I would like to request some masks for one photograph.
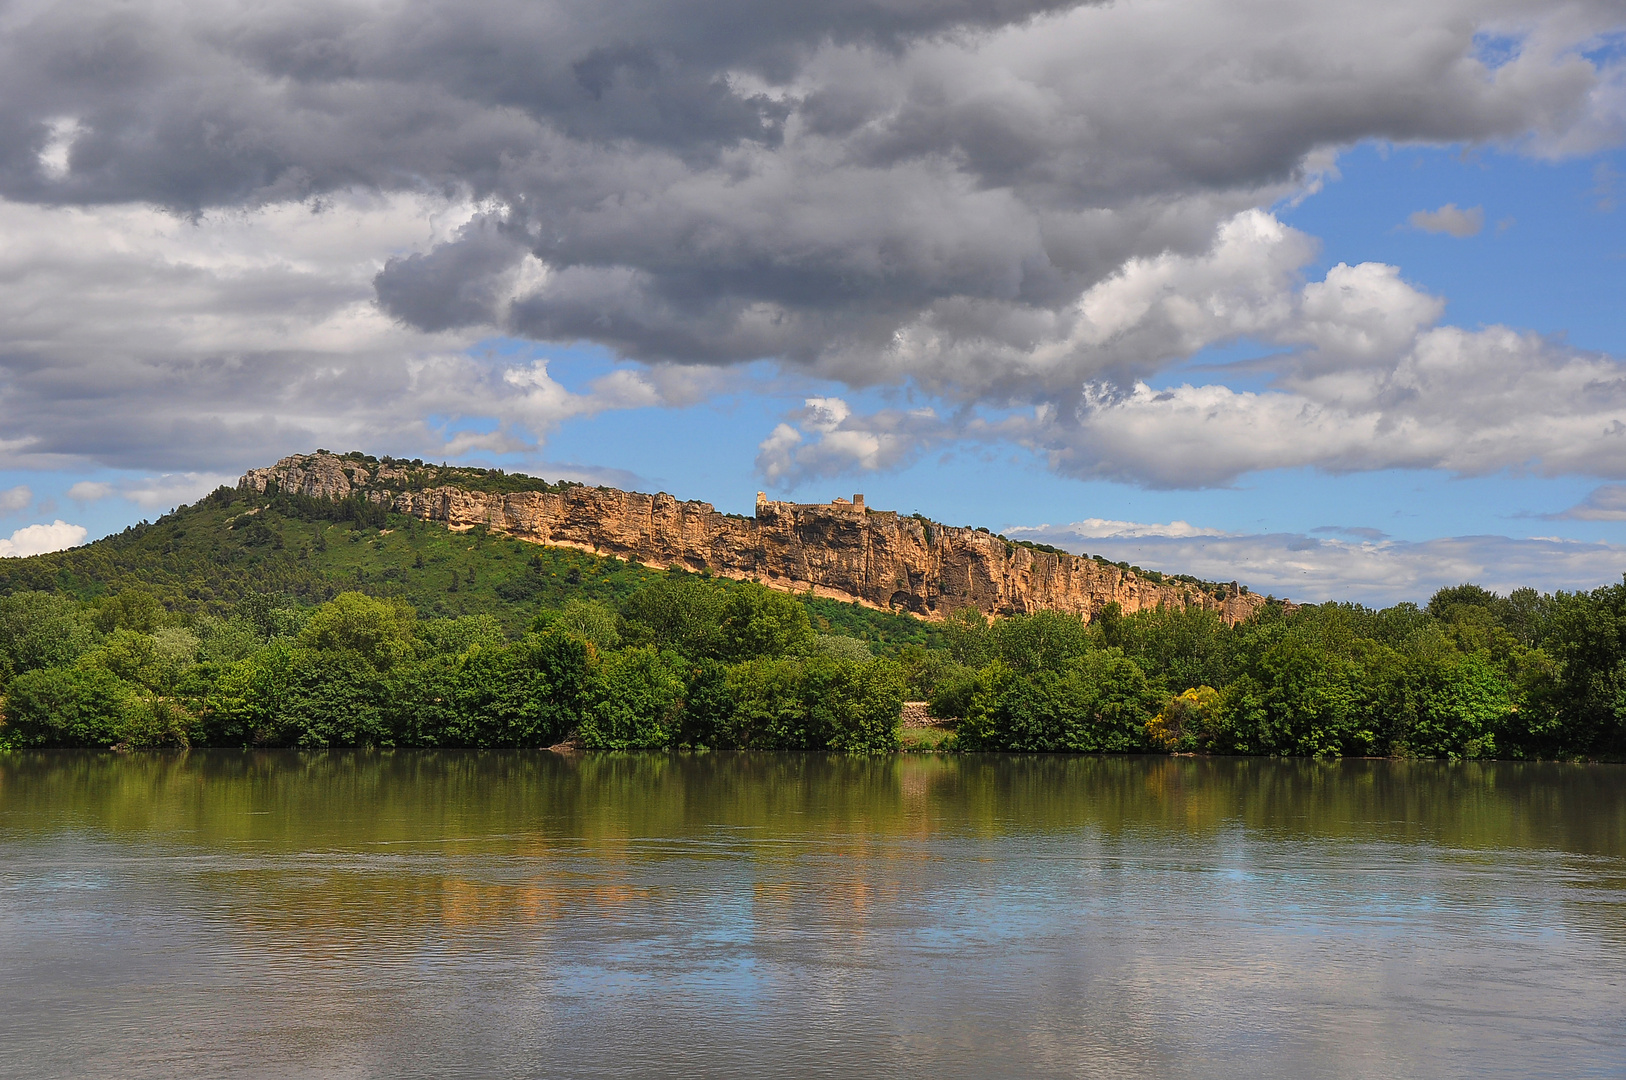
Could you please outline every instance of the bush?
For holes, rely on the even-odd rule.
[[[6,742],[17,747],[109,747],[123,740],[128,719],[137,706],[135,692],[111,673],[101,668],[51,667],[26,672],[13,680],[6,699],[4,731]]]
[[[39,591],[24,591],[0,599],[0,650],[9,662],[12,671],[23,672],[70,664],[92,645],[95,635],[91,621],[74,600],[68,597]]]
[[[578,739],[587,749],[612,750],[653,749],[677,744],[685,686],[681,657],[648,647],[609,654],[596,665],[588,681],[587,706],[578,731]]]
[[[1210,747],[1215,732],[1214,719],[1220,695],[1213,687],[1202,685],[1170,697],[1165,701],[1161,711],[1146,724],[1147,741],[1153,746],[1173,751],[1189,752]]]
[[[1115,649],[1095,651],[1068,663],[1061,671],[1041,670],[1024,674],[1003,666],[992,666],[980,677],[965,719],[957,730],[956,743],[963,748],[1025,752],[1128,752],[1147,748],[1146,726],[1156,710],[1158,698],[1140,668]]]

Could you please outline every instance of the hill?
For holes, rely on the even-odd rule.
[[[899,730],[905,700],[929,700],[932,716],[956,725],[949,744],[961,750],[1616,758],[1626,753],[1626,584],[1582,594],[1492,593],[1469,584],[1439,591],[1424,608],[1270,604],[1233,587],[1169,579],[843,502],[815,506],[760,502],[755,519],[721,516],[706,504],[406,462],[324,454],[291,459],[162,517],[77,549],[0,563],[0,750],[74,746],[537,747],[568,737],[589,749],[885,750],[944,742]],[[1058,610],[1022,608],[1048,596],[1068,601]],[[780,591],[746,579],[755,568]]]
[[[578,484],[555,484],[502,473],[477,477],[412,461],[319,451],[247,473],[239,487],[266,494],[289,493],[332,501],[350,500],[461,530],[480,527],[545,545],[609,554],[653,568],[678,567],[766,585],[939,620],[969,608],[992,617],[1054,610],[1089,620],[1110,606],[1123,613],[1168,608],[1212,610],[1228,623],[1243,622],[1272,601],[1234,582],[1223,584],[1147,571],[999,536],[984,528],[958,527],[865,506],[862,495],[820,504],[775,503],[759,492],[754,517],[718,513],[710,504]]]
[[[33,557],[0,560],[0,595],[29,590],[57,592],[88,602],[134,589],[150,594],[174,614],[228,616],[244,598],[262,593],[313,606],[348,590],[408,601],[424,617],[494,616],[510,634],[521,630],[542,608],[558,608],[573,599],[614,603],[662,573],[616,557],[534,544],[478,527],[459,532],[392,511],[354,495],[337,499],[223,487],[200,501],[79,548]],[[929,641],[931,629],[913,618],[804,595],[814,625],[888,646]],[[499,486],[530,481],[477,470],[457,470],[459,481]]]

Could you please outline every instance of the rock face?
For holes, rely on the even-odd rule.
[[[660,568],[675,566],[736,579],[752,579],[779,590],[804,592],[937,620],[967,606],[997,617],[1052,609],[1091,619],[1111,602],[1127,613],[1163,606],[1213,609],[1230,623],[1246,619],[1267,601],[1237,587],[1154,579],[1096,560],[1034,549],[976,529],[947,526],[838,499],[829,505],[774,502],[759,493],[754,519],[719,513],[708,503],[581,485],[530,485],[547,490],[482,490],[445,482],[454,471],[321,453],[287,457],[273,467],[248,472],[238,486],[263,493],[271,488],[325,499],[361,498],[459,531],[480,526],[538,544],[580,549]]]

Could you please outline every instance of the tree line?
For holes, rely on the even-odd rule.
[[[1170,752],[1287,755],[1387,755],[1436,758],[1620,758],[1626,748],[1626,585],[1544,596],[1526,588],[1504,597],[1470,584],[1440,591],[1427,603],[1376,610],[1348,603],[1267,609],[1232,627],[1210,611],[1163,609],[1127,615],[1110,606],[1089,623],[1053,611],[993,621],[962,611],[922,641],[865,641],[815,625],[805,600],[761,587],[671,572],[612,600],[580,598],[539,610],[516,632],[490,614],[423,618],[405,599],[347,592],[314,606],[252,593],[223,614],[175,611],[139,588],[84,601],[53,591],[22,590],[0,599],[0,686],[4,692],[3,746],[539,747],[570,739],[587,749],[714,748],[874,752],[898,749],[901,704],[919,699],[955,730],[947,749],[1025,752]]]
[[[673,747],[871,752],[895,749],[904,690],[899,664],[874,656],[862,641],[817,633],[798,599],[755,586],[671,574],[645,585],[616,608],[599,601],[575,600],[538,614],[523,633],[510,636],[490,614],[422,620],[405,600],[349,592],[314,607],[296,607],[264,595],[248,597],[227,617],[171,615],[149,594],[132,590],[91,603],[31,590],[0,599],[0,672],[6,685],[2,741],[10,747],[225,746],[538,747],[571,738],[587,749],[622,750]]]

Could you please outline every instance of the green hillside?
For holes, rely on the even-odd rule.
[[[172,614],[227,616],[246,595],[269,594],[308,607],[347,591],[407,600],[424,619],[490,614],[511,634],[520,631],[542,609],[559,608],[572,598],[616,603],[645,583],[668,573],[576,550],[544,547],[477,529],[462,533],[383,510],[362,500],[330,501],[283,494],[269,497],[222,487],[199,502],[74,550],[0,562],[0,595],[27,590],[55,591],[86,601],[135,589],[151,594]],[[927,644],[934,632],[920,620],[810,596],[802,599],[816,628],[872,641],[884,650],[906,643]],[[485,484],[541,486],[543,482],[491,473]],[[480,470],[461,469],[457,481],[481,482]]]
[[[1265,608],[1247,622],[1229,626],[1215,612],[1175,607],[1124,615],[1110,604],[1089,623],[1054,611],[990,621],[971,611],[939,624],[713,577],[659,569],[405,518],[357,498],[335,501],[221,489],[196,504],[75,550],[0,562],[0,750],[83,746],[539,747],[567,738],[595,750],[726,749],[870,752],[938,746],[962,750],[1616,759],[1626,755],[1626,585],[1548,596],[1524,588],[1504,597],[1469,584],[1441,590],[1428,602],[1376,610],[1348,603]],[[899,730],[905,700],[929,700],[932,715],[956,724],[952,737]],[[499,486],[542,482],[494,473],[478,480]]]

